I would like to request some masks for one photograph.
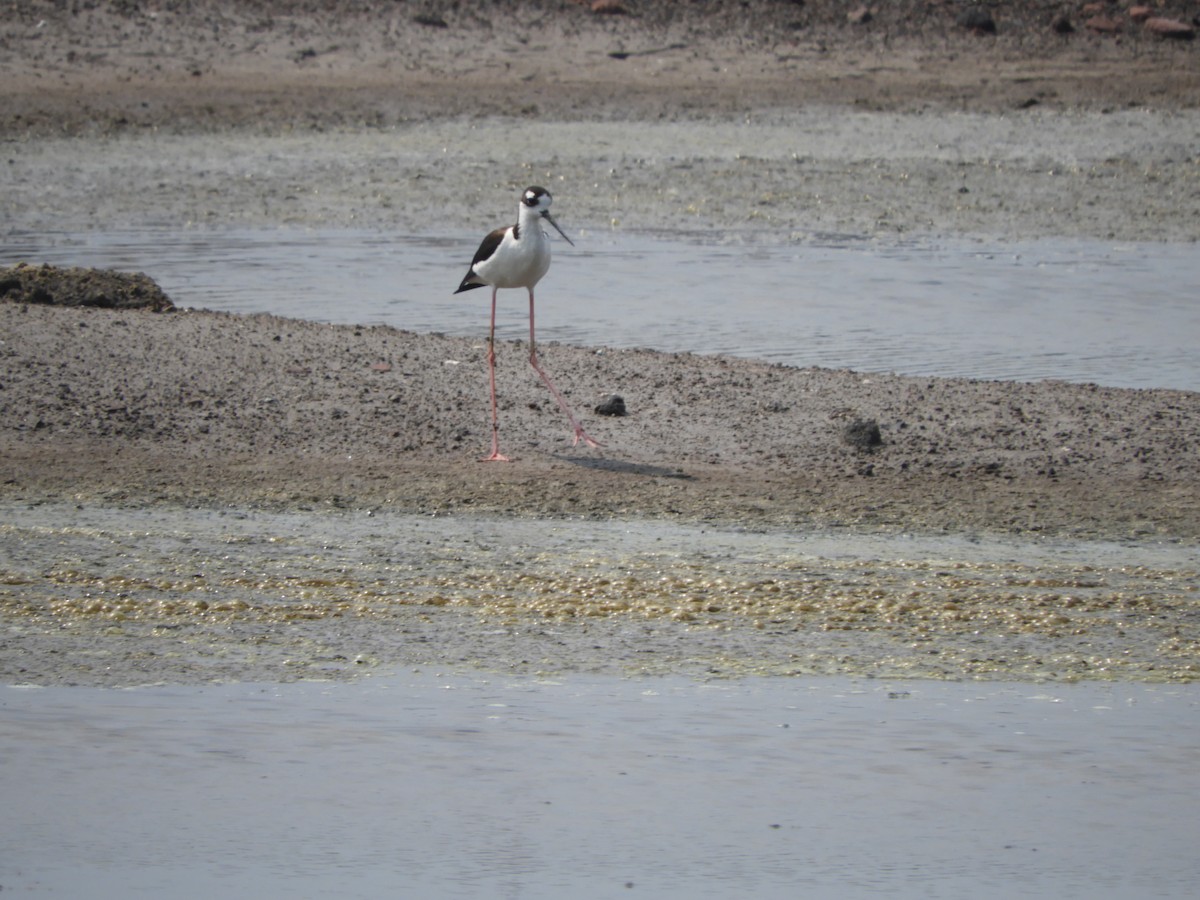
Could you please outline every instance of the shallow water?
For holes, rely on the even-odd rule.
[[[1124,387],[1167,387],[1200,391],[1200,304],[1196,299],[1200,262],[1192,245],[1126,244],[1057,240],[995,245],[946,240],[885,243],[840,236],[807,236],[782,244],[776,236],[759,243],[716,244],[677,234],[635,235],[572,231],[576,248],[556,240],[556,263],[538,290],[538,338],[583,345],[731,354],[788,364],[919,375],[1031,381],[1056,379]],[[487,329],[487,290],[452,297],[479,236],[416,237],[369,231],[215,231],[9,234],[0,248],[0,265],[26,261],[141,270],[155,278],[179,305],[246,313],[261,312],[336,323],[385,324],[413,331],[479,337]],[[527,304],[521,291],[502,293],[499,327],[503,338],[527,337]]]
[[[1200,686],[963,684],[832,679],[721,681],[572,677],[560,681],[409,672],[349,684],[231,685],[124,690],[0,688],[6,829],[0,838],[0,886],[8,897],[163,897],[629,897],[1006,898],[1026,896],[1102,899],[1188,896],[1200,876],[1195,798],[1200,792]]]

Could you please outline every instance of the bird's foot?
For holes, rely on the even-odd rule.
[[[492,453],[489,456],[481,458],[480,461],[486,462],[490,461],[505,462],[511,461],[510,458],[499,453],[498,449],[493,449]]]
[[[603,448],[602,444],[594,439],[585,432],[582,427],[576,426],[572,447],[577,446],[581,440],[589,447],[594,448]]]

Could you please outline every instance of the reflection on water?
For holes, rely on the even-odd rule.
[[[1044,241],[990,247],[961,240],[891,244],[829,236],[788,244],[714,245],[665,236],[595,234],[575,231],[577,248],[556,242],[556,263],[539,290],[539,337],[574,344],[731,354],[795,365],[985,379],[1089,381],[1117,387],[1166,387],[1200,390],[1200,305],[1194,297],[1200,266],[1192,246],[1151,244],[1118,246],[1084,241]],[[179,305],[239,312],[262,312],[336,323],[385,324],[413,331],[482,336],[486,328],[487,293],[451,296],[476,248],[477,236],[418,237],[359,231],[227,231],[9,235],[0,249],[0,265],[26,261],[142,270],[156,279]],[[522,291],[504,292],[499,327],[504,338],[525,338],[528,308]]]
[[[454,897],[853,898],[1184,897],[1195,887],[1200,823],[1193,806],[1200,787],[1200,686],[1088,685],[1064,686],[768,679],[699,683],[678,679],[571,678],[560,681],[406,672],[353,684],[234,685],[130,690],[0,688],[5,727],[1,777],[6,823],[0,878],[6,896],[117,898],[206,897]]]

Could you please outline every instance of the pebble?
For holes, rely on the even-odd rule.
[[[1143,23],[1144,29],[1161,37],[1166,38],[1185,40],[1192,40],[1195,36],[1195,30],[1191,25],[1178,20],[1162,17],[1149,17]]]
[[[610,395],[594,408],[595,412],[600,415],[611,416],[623,416],[627,415],[627,411],[625,402],[621,396],[616,394]]]
[[[1086,27],[1093,32],[1101,34],[1120,34],[1123,30],[1123,26],[1121,22],[1108,16],[1100,15],[1089,18],[1085,23]]]
[[[873,12],[868,6],[860,6],[851,11],[847,15],[847,21],[851,24],[865,24],[870,22],[873,18]]]

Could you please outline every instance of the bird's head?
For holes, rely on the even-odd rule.
[[[565,233],[551,216],[549,211],[552,201],[552,197],[549,191],[539,186],[530,186],[524,192],[521,200],[523,207],[535,213],[549,222],[568,243],[574,246],[573,242]]]

